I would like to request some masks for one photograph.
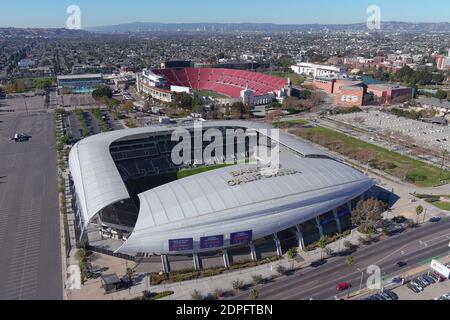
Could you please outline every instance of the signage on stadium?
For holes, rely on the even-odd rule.
[[[193,239],[191,238],[188,238],[184,239],[179,239],[169,240],[169,251],[173,252],[188,251],[192,251],[193,249]]]
[[[234,177],[226,182],[229,186],[237,186],[243,184],[252,182],[264,179],[284,176],[293,175],[300,173],[298,170],[289,168],[285,169],[281,168],[273,169],[269,167],[252,167],[230,172],[230,176]]]
[[[224,246],[224,236],[222,235],[216,235],[218,236],[201,237],[200,240],[200,247],[201,249],[205,249],[220,248]]]
[[[247,244],[253,240],[252,231],[253,230],[247,230],[249,231],[244,231],[235,233],[231,233],[230,238],[230,244],[233,245]]]

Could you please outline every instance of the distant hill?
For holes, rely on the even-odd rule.
[[[227,32],[323,32],[327,31],[332,32],[346,31],[349,32],[360,32],[368,31],[366,23],[346,24],[301,24],[297,25],[289,24],[253,23],[173,23],[135,22],[133,23],[87,28],[86,30],[96,32],[119,33],[151,32],[158,31],[199,31],[212,32],[216,31]],[[393,32],[410,32],[414,33],[431,32],[450,32],[450,22],[434,23],[419,23],[397,22],[382,22],[382,32],[392,33]]]

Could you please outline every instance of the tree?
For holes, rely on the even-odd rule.
[[[6,95],[6,94],[5,90],[1,87],[0,88],[0,98],[4,98]]]
[[[424,209],[422,205],[420,205],[416,208],[417,224],[419,223],[419,219],[420,215],[422,215],[424,211]]]
[[[440,89],[436,91],[435,97],[438,99],[443,100],[447,99],[447,97],[448,93],[445,91]]]
[[[109,87],[105,86],[100,86],[93,91],[92,96],[95,99],[100,99],[106,97],[110,99],[111,99],[113,95],[112,91]]]
[[[247,113],[246,106],[241,102],[236,102],[232,104],[231,109],[231,113],[234,119],[235,118],[239,118],[239,119],[243,118],[246,113]]]
[[[327,247],[329,242],[329,240],[328,236],[324,236],[319,240],[318,244],[321,250],[321,260],[323,260],[323,253]]]
[[[294,269],[294,259],[297,257],[298,253],[298,249],[296,248],[292,248],[287,251],[287,255],[289,259],[290,261],[291,259],[292,265],[291,269]]]
[[[383,202],[375,199],[368,199],[359,201],[356,207],[352,212],[351,217],[352,223],[360,227],[359,230],[364,233],[375,230],[377,225],[383,220],[383,212],[387,209],[387,205]]]
[[[350,256],[345,259],[347,260],[345,260],[347,265],[350,266],[354,265],[355,261],[354,257],[352,256]]]
[[[172,104],[176,108],[188,109],[191,110],[193,105],[193,97],[190,95],[184,92],[180,93],[178,93],[176,94]]]
[[[259,292],[258,290],[253,288],[250,292],[250,299],[253,300],[257,300],[259,297]]]
[[[445,79],[444,75],[441,73],[433,73],[432,76],[432,82],[436,84],[437,85],[442,83]]]

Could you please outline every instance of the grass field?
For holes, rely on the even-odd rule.
[[[265,71],[264,74],[267,74],[280,77],[287,79],[290,78],[293,84],[297,86],[298,86],[302,85],[305,81],[306,80],[303,76],[296,74],[292,72],[272,71]]]
[[[205,96],[215,98],[229,98],[226,96],[213,91],[207,90],[195,90],[195,93],[201,96]]]
[[[450,199],[450,195],[430,195],[416,194],[416,195],[419,199],[423,199],[427,202],[440,209],[446,211],[450,211],[450,203],[445,201],[440,201],[442,197],[443,198]]]
[[[443,171],[441,177],[441,170],[438,168],[417,160],[386,149],[375,145],[370,144],[356,138],[348,136],[333,130],[319,127],[320,128],[295,128],[290,130],[290,132],[312,142],[323,146],[331,150],[358,161],[364,164],[368,164],[373,168],[381,170],[406,182],[412,183],[420,187],[431,187],[439,185],[444,181],[450,181],[450,171]]]
[[[230,166],[235,165],[233,164],[222,164],[218,165],[212,165],[208,166],[182,170],[177,173],[177,179],[181,179],[185,178],[202,173]]]
[[[450,204],[449,202],[445,202],[437,201],[438,202],[434,202],[431,204],[442,210],[446,211],[450,211]]]

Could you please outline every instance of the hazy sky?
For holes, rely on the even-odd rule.
[[[75,4],[81,8],[82,16],[82,27],[86,27],[135,22],[262,22],[283,24],[328,23],[348,23],[365,22],[368,16],[366,10],[368,6],[374,4],[380,6],[383,21],[428,22],[450,22],[450,0],[344,0],[196,0],[46,0],[0,0],[0,27],[64,27],[68,16],[65,9],[70,5]]]

